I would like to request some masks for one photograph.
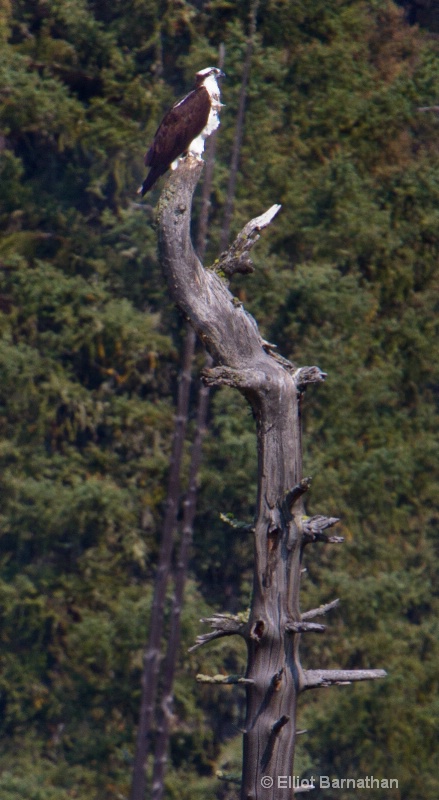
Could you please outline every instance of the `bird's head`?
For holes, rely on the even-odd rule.
[[[220,78],[225,77],[225,73],[218,68],[214,67],[208,67],[196,73],[195,80],[195,86],[197,87],[202,86],[205,82],[208,77],[212,78],[216,81]]]

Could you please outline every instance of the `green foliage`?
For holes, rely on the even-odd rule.
[[[132,202],[143,172],[142,155],[164,109],[187,89],[194,71],[216,61],[220,42],[226,46],[224,100],[211,211],[210,256],[217,255],[248,27],[249,2],[59,1],[0,0],[0,492],[1,725],[0,792],[2,798],[108,800],[127,796],[140,691],[140,675],[165,492],[180,341],[179,322],[167,298],[159,268],[149,206]],[[234,229],[275,202],[283,203],[282,213],[255,249],[256,273],[235,281],[233,288],[283,354],[299,364],[317,364],[329,374],[325,385],[308,391],[304,403],[305,474],[314,475],[307,511],[340,516],[344,547],[307,551],[302,604],[305,610],[339,595],[343,604],[328,620],[327,637],[302,642],[306,667],[386,667],[390,676],[380,684],[337,689],[302,699],[302,723],[311,733],[301,738],[295,774],[396,776],[401,796],[432,800],[438,793],[434,747],[437,736],[437,531],[438,241],[437,115],[417,112],[417,107],[437,103],[439,80],[437,42],[408,25],[392,2],[263,0],[260,7],[235,205]],[[210,609],[238,612],[247,609],[252,581],[252,535],[223,523],[221,512],[246,525],[253,520],[256,480],[254,421],[240,396],[224,389],[213,394],[210,429],[206,439],[192,573],[186,599],[167,790],[169,798],[230,798],[236,790],[215,780],[214,771],[239,772],[240,751],[236,731],[243,723],[243,692],[239,687],[195,687],[194,674],[244,671],[243,643],[220,643],[186,655]]]

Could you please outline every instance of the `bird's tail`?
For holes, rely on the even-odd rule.
[[[143,197],[152,187],[158,179],[166,170],[157,169],[152,168],[148,174],[146,178],[142,184],[139,188],[137,192],[139,194]]]

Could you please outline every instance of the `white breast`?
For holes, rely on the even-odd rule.
[[[211,108],[206,126],[201,132],[191,143],[189,148],[189,152],[196,157],[200,157],[204,151],[205,143],[205,139],[209,137],[219,126],[220,122],[217,108]]]

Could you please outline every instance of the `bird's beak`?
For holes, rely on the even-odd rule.
[[[225,78],[226,76],[226,74],[221,70],[219,70],[217,77],[220,78]]]

